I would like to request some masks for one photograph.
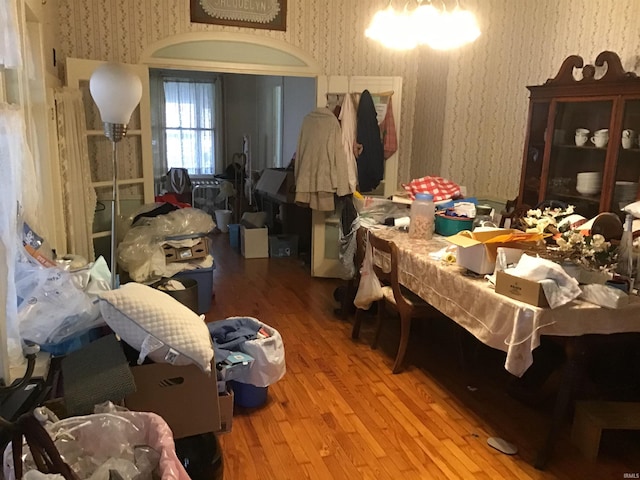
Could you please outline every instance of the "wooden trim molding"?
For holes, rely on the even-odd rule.
[[[571,55],[565,59],[560,68],[557,75],[553,78],[548,80],[545,84],[549,86],[572,85],[596,82],[602,83],[627,81],[637,79],[637,75],[633,72],[626,72],[622,66],[620,58],[616,53],[609,51],[603,51],[597,56],[593,65],[589,64],[585,65],[582,57],[575,55]],[[596,67],[604,67],[606,64],[606,71],[604,75],[598,79],[595,77]],[[582,69],[582,79],[576,79],[574,75],[574,69]]]

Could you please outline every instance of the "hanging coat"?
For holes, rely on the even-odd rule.
[[[392,98],[389,96],[385,117],[383,121],[380,125],[380,128],[382,137],[384,156],[385,161],[396,152],[398,147],[397,140],[397,136],[392,106]]]
[[[380,183],[384,176],[384,162],[383,149],[375,106],[369,91],[364,89],[361,96],[357,111],[357,141],[362,147],[362,151],[357,160],[359,190],[362,192],[367,192],[375,189]]]
[[[354,153],[354,145],[356,142],[357,125],[356,112],[351,95],[347,93],[344,98],[341,110],[338,118],[341,124],[343,147],[347,158],[348,168],[349,187],[351,194],[357,190],[357,168],[356,159]]]
[[[346,155],[342,145],[342,137],[339,122],[331,110],[324,107],[316,109],[304,117],[298,141],[295,166],[296,188],[295,202],[319,211],[331,211],[335,210],[334,195],[342,196],[350,194],[348,178],[348,165]]]

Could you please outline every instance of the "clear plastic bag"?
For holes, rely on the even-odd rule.
[[[369,309],[372,303],[379,300],[383,297],[381,284],[373,268],[373,250],[371,245],[367,238],[367,243],[365,249],[365,256],[360,271],[360,279],[358,289],[354,301],[354,305],[358,308],[365,310]]]
[[[171,430],[161,417],[153,413],[145,412],[116,411],[69,418],[45,425],[62,458],[81,479],[102,480],[109,480],[109,470],[115,468],[124,480],[140,480],[157,478],[157,474],[164,480],[189,480],[189,476],[177,457]],[[3,458],[4,476],[5,480],[15,480],[11,443],[5,449]],[[25,471],[35,468],[28,449],[23,449],[22,459]]]
[[[215,228],[215,224],[210,214],[195,208],[183,208],[159,216],[139,220],[134,227],[130,228],[118,248],[118,262],[130,275],[132,279],[138,282],[146,282],[158,279],[162,277],[170,277],[183,270],[196,267],[207,268],[212,265],[211,255],[201,261],[188,263],[178,262],[167,264],[162,246],[166,242],[168,237],[176,237],[203,236]]]
[[[58,267],[47,268],[23,257],[16,265],[16,292],[18,299],[18,316],[20,335],[22,339],[42,345],[49,344],[57,344],[96,327],[104,324],[98,306],[93,303],[96,295],[101,292],[109,289],[110,274],[106,263],[102,257],[92,264],[83,269],[71,272]]]
[[[354,204],[359,214],[362,218],[364,223],[371,224],[383,223],[386,218],[399,218],[407,215],[407,209],[406,205],[399,204],[395,203],[391,200],[385,198],[371,197],[367,196],[361,199],[354,196]]]

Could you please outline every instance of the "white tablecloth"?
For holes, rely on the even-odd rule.
[[[640,332],[640,298],[631,295],[629,305],[619,309],[611,310],[578,299],[557,309],[535,307],[496,293],[491,285],[484,279],[468,275],[463,268],[456,265],[445,264],[429,257],[429,253],[437,251],[449,245],[445,237],[436,236],[430,241],[409,239],[406,233],[393,228],[372,229],[373,234],[381,238],[393,241],[400,249],[400,282],[487,345],[507,353],[505,369],[516,376],[521,376],[533,362],[532,352],[540,343],[540,335],[575,336],[590,334],[608,334],[626,332]]]

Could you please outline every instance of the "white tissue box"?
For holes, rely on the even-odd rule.
[[[549,307],[548,303],[541,284],[540,283],[510,275],[502,271],[497,271],[496,276],[495,292],[519,301],[540,307]]]

